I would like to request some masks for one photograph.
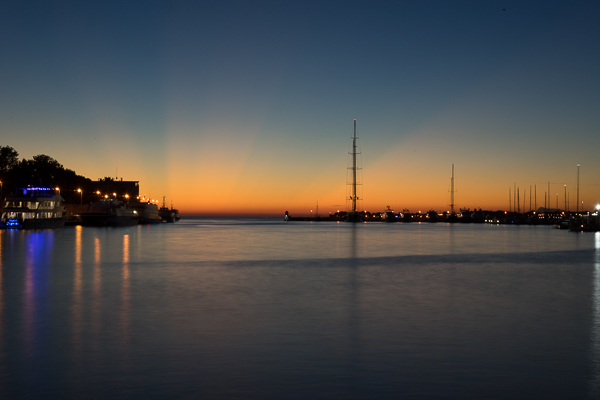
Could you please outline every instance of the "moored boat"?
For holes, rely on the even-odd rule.
[[[387,209],[383,214],[383,220],[386,222],[396,222],[396,214],[395,216],[393,209],[392,211],[390,207],[388,204]]]
[[[438,214],[435,210],[429,210],[427,213],[427,221],[431,223],[433,223],[438,222],[439,215]]]
[[[149,202],[140,202],[132,205],[132,208],[137,211],[139,224],[153,224],[161,222],[161,218],[158,207],[156,204]]]
[[[158,211],[161,221],[166,222],[174,222],[180,220],[179,212],[178,209],[174,209],[172,205],[170,209],[166,206],[165,197],[163,197],[163,203],[159,210]]]
[[[87,226],[129,226],[138,224],[138,214],[135,209],[116,199],[104,199],[90,205],[81,215],[82,225]]]
[[[63,199],[55,188],[39,187],[26,187],[18,190],[16,194],[11,194],[6,197],[4,206],[0,220],[0,228],[5,229],[55,229],[64,227],[66,218],[66,212],[63,203]]]

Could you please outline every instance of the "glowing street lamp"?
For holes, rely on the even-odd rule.
[[[82,203],[82,191],[79,187],[77,190],[80,194],[80,206]]]

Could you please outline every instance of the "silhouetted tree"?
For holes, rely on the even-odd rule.
[[[19,164],[18,153],[15,149],[9,146],[0,146],[0,176],[4,177],[6,173]]]
[[[64,168],[58,161],[47,155],[41,154],[35,156],[30,160],[18,160],[18,153],[12,148],[8,146],[0,147],[0,180],[2,180],[4,194],[11,192],[20,187],[37,186],[59,187],[61,194],[67,202],[72,202],[91,201],[94,197],[91,191],[92,182],[91,179],[78,175],[72,170]],[[82,192],[77,192],[79,188]]]
[[[56,185],[56,177],[64,167],[60,163],[51,157],[43,154],[33,156],[33,160],[22,160],[19,166],[20,172],[19,181],[27,185],[39,185],[52,186]]]

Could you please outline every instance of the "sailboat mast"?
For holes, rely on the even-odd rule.
[[[352,145],[352,202],[352,212],[355,213],[356,211],[356,201],[357,197],[356,192],[356,177],[357,173],[356,154],[356,119],[354,119],[354,133]]]
[[[453,214],[455,213],[454,206],[454,164],[452,164],[452,168],[451,187],[451,214]]]
[[[576,189],[577,197],[577,203],[576,212],[579,213],[579,194],[580,186],[579,188],[580,168],[580,164],[577,164],[577,191]],[[583,209],[582,210],[583,212]]]

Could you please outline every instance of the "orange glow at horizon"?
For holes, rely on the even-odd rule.
[[[292,215],[310,215],[311,211],[323,215],[347,210],[345,195],[345,183],[329,186],[325,183],[315,183],[312,190],[301,190],[287,186],[282,187],[263,185],[251,185],[239,186],[236,191],[226,184],[222,190],[217,184],[172,192],[172,197],[167,197],[167,206],[171,206],[170,199],[183,216],[201,215],[210,216],[282,216],[287,210]],[[374,212],[382,212],[388,205],[397,213],[404,209],[426,211],[431,209],[441,212],[450,210],[450,178],[445,176],[434,179],[422,179],[418,177],[404,177],[402,185],[395,185],[383,176],[368,176],[369,184],[363,184],[363,194],[359,209]],[[511,206],[516,209],[517,195],[514,191],[514,183],[507,180],[503,182],[482,182],[482,178],[476,178],[477,183],[468,185],[464,183],[457,185],[455,193],[455,210],[462,208],[493,210],[508,210]],[[556,193],[564,184],[551,183],[550,204],[545,204],[547,185],[541,182],[537,184],[517,183],[519,209],[523,211],[542,207],[555,208],[557,200],[559,208],[564,208],[565,202],[564,188]],[[592,199],[598,195],[598,189],[588,185],[581,188],[580,201],[583,205],[578,209],[592,209],[597,202]],[[576,194],[574,186],[567,193],[568,210],[574,211],[576,207]],[[248,193],[254,193],[251,197]]]

